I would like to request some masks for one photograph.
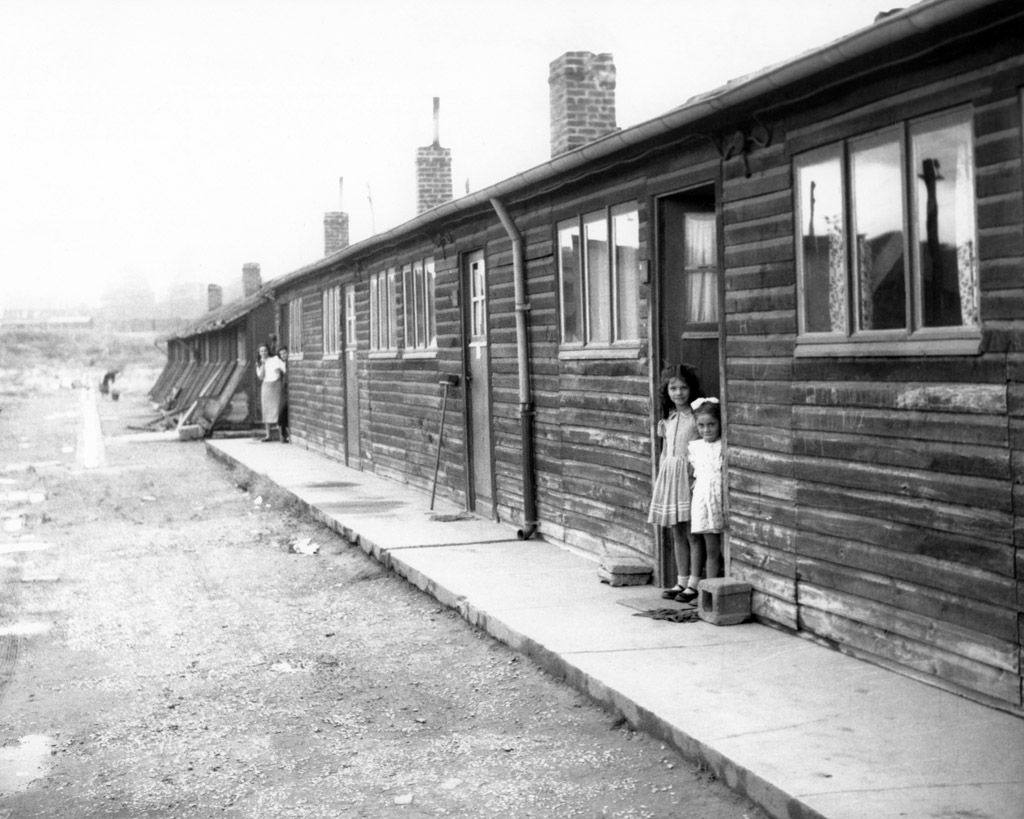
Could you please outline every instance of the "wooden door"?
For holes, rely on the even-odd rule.
[[[656,379],[662,366],[685,363],[695,367],[705,393],[709,396],[720,397],[720,363],[719,318],[722,314],[720,279],[718,224],[713,187],[662,199],[659,204],[659,345],[661,361],[652,374]]]
[[[350,285],[344,287],[344,366],[345,388],[344,392],[346,443],[345,452],[347,465],[356,468],[360,467],[359,430],[359,403],[355,292],[355,285]]]
[[[463,263],[464,301],[466,383],[464,390],[468,480],[467,505],[470,510],[491,518],[495,517],[491,428],[490,381],[488,333],[487,281],[484,253],[479,250],[465,255]]]

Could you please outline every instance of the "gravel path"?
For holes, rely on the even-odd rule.
[[[617,715],[607,713],[382,568],[335,534],[298,514],[269,486],[236,486],[237,476],[205,455],[203,444],[114,440],[154,414],[141,395],[101,402],[105,465],[83,470],[76,463],[83,390],[52,390],[0,396],[0,492],[4,529],[0,534],[0,773],[0,819],[182,818],[309,819],[316,817],[686,817],[690,819],[763,819],[763,814],[654,739],[631,731]],[[307,538],[320,549],[315,555],[295,553],[291,547]]]

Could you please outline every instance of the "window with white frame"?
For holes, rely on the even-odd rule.
[[[806,153],[795,159],[800,334],[804,341],[924,340],[977,332],[980,322],[971,110],[959,109],[906,122]]]
[[[560,222],[557,227],[558,239],[562,345],[585,347],[607,347],[619,342],[634,342],[639,339],[639,218],[636,203],[625,203]]]
[[[322,323],[323,355],[328,356],[335,356],[340,353],[341,345],[341,286],[333,286],[324,290],[322,294]]]
[[[405,349],[410,350],[436,350],[435,289],[435,265],[432,257],[403,266],[402,271],[405,342]]]
[[[395,268],[370,275],[370,350],[375,351],[397,351],[397,272]]]
[[[287,345],[289,352],[289,356],[302,356],[302,298],[298,297],[288,302],[287,319]]]
[[[345,343],[347,351],[353,351],[357,348],[356,331],[356,310],[355,289],[355,285],[346,285],[345,290]]]

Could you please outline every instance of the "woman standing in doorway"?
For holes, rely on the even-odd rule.
[[[257,375],[261,382],[261,400],[262,418],[266,429],[265,436],[261,440],[265,442],[273,440],[271,428],[278,425],[282,403],[283,391],[283,378],[286,372],[286,365],[277,355],[271,355],[268,345],[260,345],[258,352],[259,358],[256,369]]]
[[[657,434],[664,439],[659,468],[653,491],[648,520],[651,524],[670,528],[677,571],[677,584],[663,592],[662,597],[690,604],[697,596],[696,587],[703,565],[703,538],[690,532],[691,502],[688,461],[688,444],[700,437],[690,403],[703,396],[698,377],[692,367],[685,365],[667,367],[661,374],[661,418],[658,423]]]

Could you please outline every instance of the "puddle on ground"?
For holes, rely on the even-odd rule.
[[[46,498],[45,493],[36,491],[16,490],[11,490],[0,493],[0,503],[19,504],[29,503],[34,504],[42,503]]]
[[[50,623],[39,621],[19,621],[10,625],[4,626],[0,626],[0,636],[33,636],[45,633],[49,631],[51,627]]]
[[[52,544],[38,541],[17,541],[15,542],[0,542],[0,554],[12,554],[24,552],[40,551],[52,548]]]
[[[10,463],[0,469],[0,471],[7,473],[31,471],[36,471],[43,468],[52,467],[56,467],[61,465],[61,461],[41,461],[33,463],[26,462]],[[72,446],[70,451],[75,451]]]
[[[303,487],[308,488],[342,488],[354,486],[353,482],[337,481],[321,481],[319,482],[314,482],[303,484]]]
[[[323,512],[330,514],[344,513],[355,514],[363,514],[378,513],[396,510],[405,506],[405,502],[381,500],[382,501],[361,501],[325,503],[319,505]]]
[[[26,789],[33,782],[46,774],[49,767],[49,760],[55,742],[49,737],[44,735],[29,735],[21,738],[17,746],[0,747],[0,795],[9,795]]]
[[[441,513],[432,513],[430,516],[430,520],[434,522],[454,522],[472,520],[473,516],[469,514],[465,513],[443,514]]]

